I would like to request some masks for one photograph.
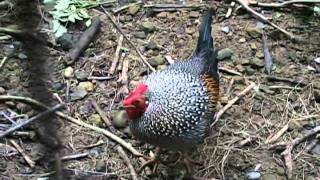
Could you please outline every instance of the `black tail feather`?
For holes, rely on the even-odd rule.
[[[199,28],[199,36],[197,46],[193,56],[196,57],[201,57],[205,56],[205,58],[209,56],[209,57],[214,53],[213,40],[211,33],[212,31],[211,22],[212,24],[212,16],[214,15],[214,11],[213,9],[209,9],[202,19],[202,22]]]

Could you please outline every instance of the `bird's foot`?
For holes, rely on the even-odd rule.
[[[137,173],[141,173],[147,166],[154,165],[153,168],[152,173],[155,173],[156,170],[159,163],[160,163],[160,158],[159,160],[160,154],[160,150],[161,152],[160,148],[156,148],[155,153],[154,155],[151,151],[150,156],[144,156],[145,159],[147,159],[147,161],[143,163],[137,172]]]

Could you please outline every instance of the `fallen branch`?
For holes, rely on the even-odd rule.
[[[118,177],[116,173],[107,173],[91,171],[86,171],[75,169],[62,169],[63,173],[65,174],[65,178],[70,179],[92,179],[97,180],[114,179],[118,179]]]
[[[136,172],[133,166],[130,161],[130,160],[125,152],[121,146],[119,146],[118,145],[117,150],[121,157],[125,162],[129,169],[131,176],[133,180],[138,180],[138,177]]]
[[[283,157],[285,162],[287,178],[290,179],[288,180],[292,179],[293,162],[292,157],[292,152],[293,148],[307,139],[319,133],[320,133],[320,126],[317,126],[311,130],[303,136],[299,138],[294,139],[291,143],[287,144],[286,148],[281,154]]]
[[[111,121],[109,119],[106,114],[99,106],[95,100],[91,100],[91,102],[93,106],[97,112],[103,120],[106,126],[109,127],[112,125]]]
[[[120,79],[121,81],[122,87],[122,91],[123,93],[127,93],[129,92],[128,85],[128,74],[129,64],[129,60],[127,59],[123,59],[122,71]]]
[[[248,4],[243,1],[245,0],[235,0],[239,3],[248,11],[257,17],[257,18],[265,23],[266,23],[277,29],[283,33],[288,37],[293,40],[298,40],[298,38],[293,35],[293,34],[289,32],[284,29],[281,28],[275,24],[271,22],[265,17],[261,14],[257,12],[248,6]]]
[[[61,160],[64,161],[77,159],[86,157],[90,154],[87,152],[83,153],[71,155],[68,155],[61,157]]]
[[[109,70],[109,74],[113,75],[115,71],[120,57],[118,56],[120,56],[120,52],[122,45],[123,39],[123,35],[120,35],[120,36],[118,40],[117,46],[114,56],[111,66]]]
[[[227,110],[241,98],[252,89],[257,86],[256,85],[255,83],[254,83],[252,83],[247,87],[234,98],[227,103],[220,111],[216,114],[215,119],[211,125],[210,127],[212,128],[215,124],[225,112]]]
[[[110,131],[91,125],[86,123],[82,121],[69,116],[59,111],[54,112],[60,117],[65,119],[73,123],[78,125],[83,126],[90,129],[103,134],[114,141],[120,144],[134,155],[140,157],[146,157],[138,151],[128,143],[126,141],[110,132]],[[12,96],[0,95],[0,101],[3,100],[13,100],[20,101],[32,104],[42,108],[49,109],[49,107],[48,107],[42,103],[33,99],[24,97],[16,96]]]
[[[35,116],[18,124],[15,126],[5,131],[4,133],[0,134],[0,138],[2,138],[11,133],[19,129],[28,125],[36,120],[43,118],[51,114],[52,113],[56,112],[56,111],[64,106],[65,105],[59,104],[51,108],[43,112],[42,112]]]
[[[316,3],[320,3],[320,0],[288,0],[290,1],[285,1],[281,3],[263,3],[255,1],[256,2],[251,2],[250,5],[258,6],[262,7],[273,8],[277,8],[286,7],[290,5],[292,5],[298,3],[309,3],[313,4]]]
[[[263,51],[264,55],[265,71],[268,73],[266,74],[271,74],[273,62],[269,49],[267,43],[267,37],[265,33],[266,32],[263,32],[262,37]]]
[[[202,4],[151,4],[149,5],[144,5],[144,8],[148,8],[152,9],[152,11],[156,12],[171,11],[192,10],[196,10],[200,9],[205,6]]]
[[[8,59],[7,55],[5,58],[4,56],[0,63],[0,70],[4,65],[5,63]]]
[[[279,138],[288,130],[289,126],[287,123],[286,125],[281,128],[278,132],[274,134],[270,137],[268,137],[265,143],[267,144],[272,143],[278,140],[278,138]]]
[[[31,168],[34,168],[35,164],[35,162],[31,160],[31,159],[18,144],[13,140],[9,140],[9,141],[16,149],[22,156],[27,163]]]
[[[89,75],[88,80],[109,80],[115,78],[112,76],[98,77],[96,76],[90,76]]]
[[[100,17],[95,17],[92,19],[92,23],[91,25],[81,36],[79,41],[75,47],[69,51],[69,52],[66,56],[66,63],[68,64],[72,64],[86,49],[89,45],[98,31],[100,27],[101,22],[99,18]]]
[[[299,81],[294,79],[281,77],[271,76],[266,76],[266,78],[267,80],[272,82],[275,81],[284,82],[288,82],[292,84],[304,86],[307,86],[308,84],[309,83],[302,81],[304,80]],[[317,89],[320,89],[320,86],[315,84],[314,85],[313,87]]]
[[[151,71],[155,72],[155,69],[151,66],[143,55],[137,47],[138,46],[134,45],[132,41],[125,35],[121,29],[113,19],[107,10],[102,7],[101,7],[104,11],[104,13],[100,13],[102,12],[96,10],[96,12],[97,12],[101,14],[106,15],[110,20],[114,26],[123,36],[125,40],[129,43],[132,48],[134,48],[137,53],[140,57],[143,62],[143,63],[147,65]]]
[[[228,9],[226,14],[225,17],[228,18],[230,17],[232,12],[232,9],[235,5],[235,3],[236,2],[232,1],[229,8]]]
[[[242,73],[238,72],[234,70],[229,69],[222,67],[217,68],[220,69],[218,70],[224,72],[235,75],[242,76]]]
[[[120,7],[120,8],[113,10],[113,13],[116,14],[125,10],[131,7],[132,6],[134,6],[143,4],[143,2],[142,1],[138,1],[134,3],[130,3],[126,5]]]

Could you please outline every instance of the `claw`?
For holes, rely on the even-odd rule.
[[[155,153],[154,155],[151,151],[150,154],[150,156],[143,156],[143,157],[148,160],[147,161],[141,165],[141,166],[137,172],[137,173],[141,173],[147,166],[154,164],[153,171],[154,174],[157,168],[158,163],[160,163],[160,157],[159,159],[160,155],[161,149],[157,147],[155,151]]]

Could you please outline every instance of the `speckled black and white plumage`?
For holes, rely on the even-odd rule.
[[[211,34],[211,24],[213,11],[210,11],[205,17],[199,31],[200,36],[198,42],[197,48],[194,54],[190,60],[178,62],[170,66],[166,69],[162,71],[153,73],[144,78],[143,82],[148,88],[146,95],[149,104],[143,115],[138,119],[132,121],[131,126],[131,130],[136,137],[141,140],[165,149],[181,151],[187,151],[203,141],[210,124],[214,117],[216,101],[219,92],[214,92],[219,90],[218,82],[217,65]],[[211,83],[207,80],[209,78]]]

